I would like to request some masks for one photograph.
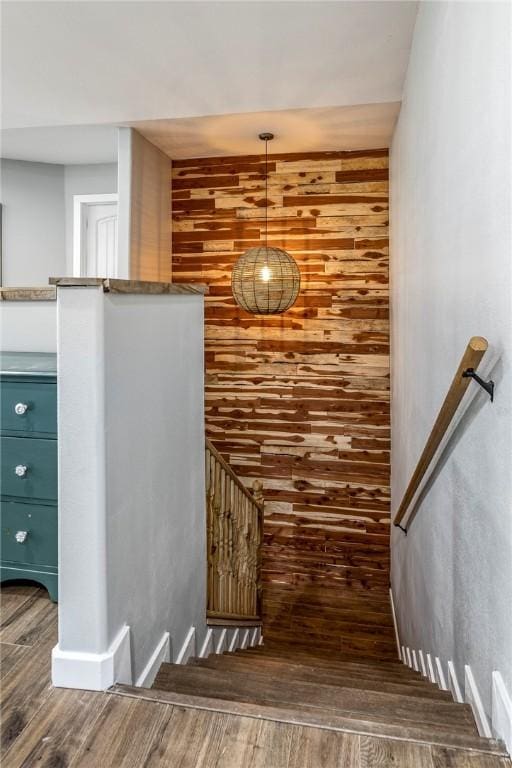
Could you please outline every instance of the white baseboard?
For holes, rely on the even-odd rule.
[[[189,658],[195,655],[195,638],[196,632],[195,627],[191,626],[189,630],[181,648],[178,654],[174,663],[177,664],[186,664]]]
[[[436,679],[438,686],[441,690],[448,690],[448,686],[447,686],[443,668],[440,658],[436,656],[435,659]]]
[[[394,628],[398,656],[399,660],[403,661],[404,660],[402,655],[399,636],[397,619],[396,614],[392,588],[390,587],[389,591],[392,616]]]
[[[481,698],[473,674],[469,665],[465,665],[465,701],[471,705],[479,734],[484,737],[491,738],[492,734],[488,719],[482,704]]]
[[[132,685],[130,631],[129,625],[124,625],[106,652],[102,653],[96,653],[61,650],[58,644],[52,651],[52,682],[55,687],[59,687],[92,690],[105,690],[117,682]]]
[[[224,627],[220,626],[208,627],[204,641],[199,654],[200,658],[205,658],[211,654],[221,654],[227,652],[233,652],[239,649],[245,649],[259,644],[261,636],[261,628],[257,626],[253,628],[231,626],[229,627]]]
[[[227,651],[232,652],[238,649],[244,649],[257,645],[260,638],[260,627],[249,628],[239,627],[234,628],[220,627],[209,627],[199,654],[200,658],[205,658],[213,653],[220,654]]]
[[[229,643],[228,647],[228,651],[230,652],[234,652],[239,646],[239,642],[240,632],[239,628],[236,628],[232,633]]]
[[[459,703],[467,702],[471,706],[480,737],[494,738],[503,740],[508,750],[512,755],[512,701],[501,675],[497,670],[492,673],[492,709],[491,724],[484,708],[479,691],[473,674],[469,665],[465,665],[464,697],[459,683],[454,663],[451,659],[447,663],[447,677],[444,671],[441,659],[437,656],[432,659],[432,655],[421,650],[412,650],[405,646],[401,646],[402,662],[414,669],[417,663],[415,658],[419,659],[421,671],[433,684],[437,684],[440,689],[450,691],[454,700]]]
[[[448,681],[446,680],[441,659],[436,656],[433,662],[433,654],[417,649],[412,650],[408,647],[401,644],[398,628],[393,592],[390,587],[390,600],[396,640],[399,657],[403,664],[420,671],[431,683],[436,684],[443,690],[450,690],[455,701],[460,703],[466,701],[471,705],[479,733],[483,737],[500,739],[504,742],[509,753],[512,754],[512,698],[499,671],[492,671],[492,702],[491,725],[482,704],[481,698],[473,675],[470,667],[465,665],[464,697],[458,681],[455,666],[452,660],[447,661]],[[419,668],[416,653],[419,660]]]
[[[431,655],[432,654],[428,653],[426,655],[427,663],[428,677],[431,683],[436,684],[436,677],[434,668]]]
[[[135,684],[138,687],[144,687],[149,688],[153,683],[160,667],[162,663],[169,662],[171,658],[170,649],[170,637],[169,632],[165,632],[160,640]]]
[[[216,639],[215,648],[215,653],[220,654],[224,653],[227,649],[227,629],[223,628]]]
[[[447,664],[448,668],[448,685],[453,697],[455,701],[459,703],[463,703],[464,701],[458,681],[453,661],[449,660]]]
[[[512,754],[512,702],[502,677],[498,671],[494,671],[492,677],[492,732],[494,737],[502,739],[504,741],[509,753]]]
[[[206,634],[204,641],[199,654],[199,658],[206,658],[212,653],[214,653],[214,635],[213,628],[209,627]]]

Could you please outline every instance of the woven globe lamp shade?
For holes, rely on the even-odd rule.
[[[293,305],[298,295],[300,287],[300,272],[294,259],[284,250],[264,245],[250,249],[240,256],[233,268],[232,275],[232,293],[237,304],[244,310],[253,314],[271,315],[283,313]]]

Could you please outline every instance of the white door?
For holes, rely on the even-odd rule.
[[[103,195],[92,195],[74,196],[74,243],[73,272],[75,276],[88,277],[118,277],[117,259],[118,247],[118,211],[117,194],[105,194]]]
[[[104,203],[85,206],[85,253],[84,265],[85,271],[84,276],[91,277],[116,277],[117,257],[117,236],[118,222],[117,203]]]

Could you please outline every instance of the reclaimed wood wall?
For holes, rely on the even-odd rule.
[[[319,583],[385,592],[389,583],[389,435],[388,150],[271,155],[269,165],[269,200],[265,200],[263,155],[173,161],[173,280],[206,282],[211,290],[206,302],[206,416],[208,437],[249,486],[255,477],[263,480],[265,496],[265,524],[264,581],[293,585]],[[286,249],[294,256],[301,270],[301,291],[294,307],[281,317],[254,317],[237,308],[231,295],[230,276],[233,263],[244,250],[261,242],[264,236],[264,206],[269,203],[269,244]]]

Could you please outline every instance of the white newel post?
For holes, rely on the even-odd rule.
[[[102,690],[117,682],[149,684],[161,661],[177,657],[193,628],[194,643],[202,643],[205,635],[205,581],[203,295],[194,291],[156,294],[140,292],[145,285],[110,280],[110,285],[83,279],[57,289],[59,500],[59,640],[52,657],[52,678],[55,686]]]

